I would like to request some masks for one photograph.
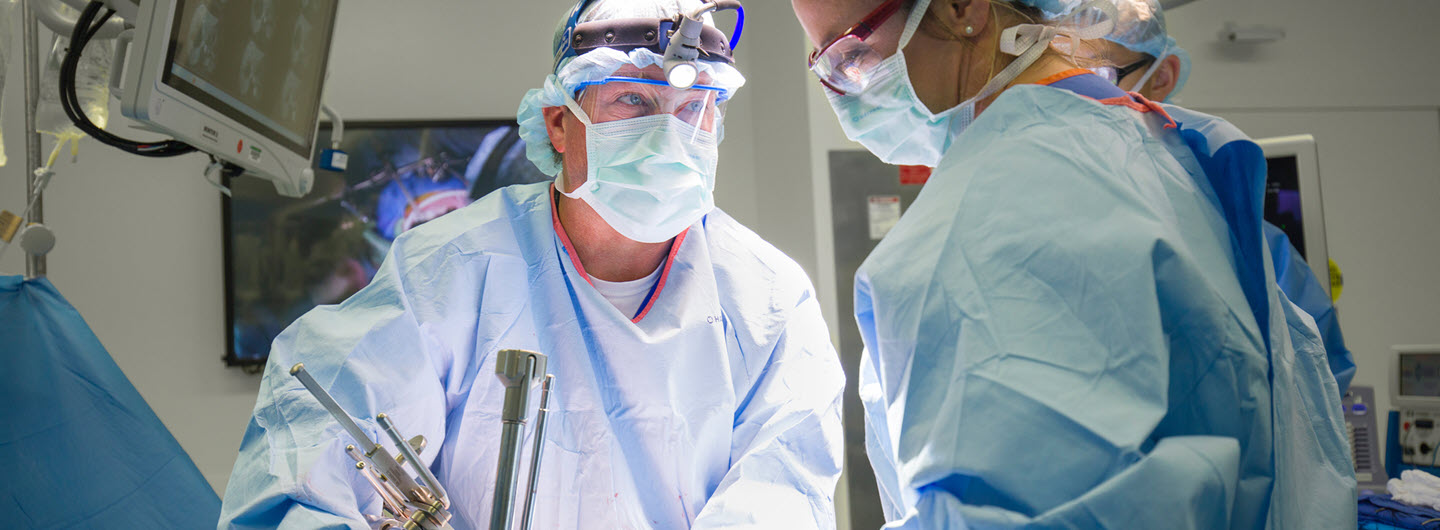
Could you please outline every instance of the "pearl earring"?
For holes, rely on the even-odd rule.
[[[968,35],[973,35],[975,30],[972,26],[967,25],[964,29],[965,34]]]

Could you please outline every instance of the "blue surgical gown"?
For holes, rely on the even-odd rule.
[[[1336,385],[1313,325],[1276,289],[1260,230],[1265,166],[1260,149],[1232,127],[1215,136],[1185,128],[1169,129],[1162,114],[1102,103],[1053,86],[1022,85],[1007,90],[956,141],[906,214],[861,266],[856,279],[856,317],[866,346],[859,381],[867,422],[867,445],[890,528],[1039,527],[1134,528],[1340,528],[1355,522],[1354,483]]]
[[[494,356],[499,349],[520,348],[546,353],[556,381],[538,484],[534,528],[711,528],[729,526],[776,528],[834,528],[833,494],[841,467],[840,399],[844,377],[809,280],[796,263],[718,210],[689,228],[668,259],[651,306],[640,319],[621,314],[588,284],[557,232],[548,184],[511,186],[399,236],[372,284],[338,306],[322,306],[305,315],[277,338],[224,501],[220,528],[315,528],[325,526],[366,528],[361,515],[379,513],[379,501],[342,451],[349,438],[286,370],[299,361],[376,440],[382,438],[372,418],[386,412],[405,436],[424,434],[431,447],[422,456],[449,492],[456,529],[488,527],[497,458],[503,390],[494,374]],[[533,430],[527,428],[521,467],[527,470]],[[518,492],[528,487],[522,472]]]
[[[1272,253],[1273,266],[1279,286],[1289,299],[1312,317],[1322,337],[1330,369],[1336,379],[1341,395],[1346,392],[1356,372],[1356,367],[1352,354],[1345,344],[1334,306],[1330,297],[1309,266],[1282,230],[1267,222],[1264,226],[1264,232]]]
[[[1313,319],[1322,339],[1330,370],[1337,382],[1339,392],[1344,395],[1357,370],[1352,355],[1345,345],[1335,309],[1330,297],[1299,252],[1282,230],[1267,221],[1262,221],[1262,230],[1269,247],[1272,266],[1277,284],[1286,297]],[[1236,138],[1237,130],[1223,119],[1171,105],[1163,105],[1164,109],[1175,119],[1183,121],[1187,127],[1206,136],[1208,145],[1221,146]]]

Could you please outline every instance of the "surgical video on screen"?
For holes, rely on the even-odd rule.
[[[1440,397],[1440,354],[1401,354],[1400,359],[1400,372],[1399,376],[1400,396]]]
[[[243,178],[229,180],[233,196],[228,200],[227,239],[227,282],[232,351],[226,359],[233,364],[258,364],[266,360],[272,340],[298,317],[316,306],[341,302],[370,282],[396,236],[462,207],[504,186],[550,180],[525,156],[525,146],[513,122],[438,123],[346,123],[341,148],[350,155],[344,174],[316,169],[314,191],[302,199],[282,197],[265,181]],[[322,126],[317,144],[330,146],[330,129]]]
[[[1267,181],[1264,208],[1264,219],[1282,230],[1302,256],[1307,258],[1299,181],[1298,159],[1293,156],[1267,158]]]

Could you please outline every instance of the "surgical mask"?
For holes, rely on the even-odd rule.
[[[941,113],[932,113],[918,97],[911,83],[903,52],[928,9],[929,0],[919,0],[910,12],[896,52],[876,65],[866,86],[856,94],[844,94],[828,91],[829,100],[848,138],[861,144],[883,161],[890,164],[935,166],[952,144],[975,120],[977,103],[999,92],[1039,58],[1054,37],[1063,31],[1051,26],[1023,24],[1002,31],[1000,50],[1018,58],[988,82],[976,95]],[[1094,7],[1111,14],[1101,24],[1081,30],[1062,30],[1072,39],[1086,39],[1107,34],[1113,26],[1114,6],[1106,1],[1093,1],[1075,12]]]
[[[587,180],[572,192],[565,192],[563,182],[556,186],[565,196],[584,201],[617,232],[630,239],[645,243],[658,243],[672,239],[714,208],[713,196],[714,178],[718,160],[718,141],[715,135],[668,113],[594,123],[572,98],[566,97],[566,105],[586,127]]]

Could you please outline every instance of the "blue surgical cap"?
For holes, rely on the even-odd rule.
[[[1156,0],[1106,0],[1114,3],[1118,13],[1114,30],[1105,39],[1136,52],[1147,54],[1160,60],[1172,54],[1181,61],[1175,88],[1171,93],[1170,98],[1181,90],[1188,79],[1191,65],[1189,56],[1168,33],[1162,8]],[[1042,9],[1047,19],[1055,19],[1071,15],[1074,10],[1086,4],[1086,0],[1012,0],[1016,3]],[[1100,11],[1091,9],[1087,12],[1075,14],[1075,23],[1083,25],[1096,22],[1092,18],[1103,16]]]
[[[1178,57],[1181,65],[1175,88],[1172,92],[1172,96],[1180,91],[1188,77],[1190,66],[1190,59],[1188,55],[1168,33],[1162,8],[1156,0],[1114,0],[1119,14],[1115,29],[1107,39],[1135,52],[1147,54],[1161,61],[1170,54]]]
[[[637,49],[626,52],[604,47],[592,50],[580,56],[567,55],[562,48],[571,19],[578,23],[627,18],[670,18],[692,10],[704,4],[704,0],[581,0],[561,18],[552,42],[556,62],[554,72],[548,76],[541,87],[527,92],[517,110],[519,134],[525,143],[527,156],[542,173],[553,176],[559,174],[562,168],[560,157],[550,142],[543,114],[544,108],[564,106],[567,93],[571,96],[583,81],[599,81],[627,64],[642,68],[663,65],[663,56],[647,49]],[[708,77],[707,84],[724,89],[732,97],[745,82],[745,78],[733,65],[721,62],[700,60],[696,63],[700,72]],[[714,27],[713,18],[707,13],[701,18],[705,24]],[[724,125],[720,120],[718,132],[723,139]]]
[[[1043,12],[1047,20],[1057,19],[1068,15],[1078,7],[1086,2],[1082,0],[1013,0],[1014,4],[1024,5],[1039,9]]]

